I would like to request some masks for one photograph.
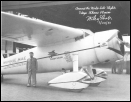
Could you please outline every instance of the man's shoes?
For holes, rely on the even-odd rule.
[[[32,85],[28,84],[27,83],[27,87],[30,87]]]

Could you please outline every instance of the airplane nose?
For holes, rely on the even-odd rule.
[[[111,39],[108,44],[110,45],[108,45],[108,49],[109,49],[115,52],[118,58],[118,59],[122,59],[124,55],[125,52],[124,45],[123,43],[122,45],[118,39],[122,40],[123,42],[122,35],[120,32],[121,31],[118,31],[114,38]]]
[[[115,61],[123,58],[124,52],[124,45],[121,45],[119,42],[118,38],[122,40],[122,34],[118,31],[120,30],[114,29],[110,30],[108,30],[100,32],[96,32],[94,35],[94,45],[96,46],[100,45],[102,47],[100,48],[95,48],[95,52],[98,60],[100,61],[98,62],[106,62]],[[105,46],[106,45],[108,46]]]
[[[119,43],[120,47],[120,50],[123,56],[124,56],[125,53],[124,44],[120,43],[122,44]],[[123,40],[121,32],[118,32],[118,38],[123,41]]]

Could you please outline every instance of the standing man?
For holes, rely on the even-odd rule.
[[[30,54],[30,58],[27,59],[27,67],[26,65],[28,76],[28,82],[27,87],[30,87],[31,85],[31,80],[32,78],[32,83],[35,88],[36,84],[36,71],[38,70],[38,66],[37,59],[33,57],[34,55],[34,53],[32,52],[28,53]]]
[[[129,48],[130,48],[130,44],[128,42],[124,41],[123,40],[124,45]]]
[[[126,74],[130,74],[130,52],[129,52],[124,55],[124,59],[126,67]],[[124,41],[124,45],[128,48],[130,48],[130,43]]]
[[[115,73],[116,75],[116,64],[117,64],[115,60],[113,63],[112,61],[112,73]]]

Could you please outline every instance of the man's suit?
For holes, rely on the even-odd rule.
[[[38,68],[38,66],[37,59],[33,57],[34,58],[31,58],[27,59],[27,65],[26,69],[27,67],[28,77],[28,84],[32,85],[31,84],[31,79],[32,77],[32,81],[33,85],[36,85],[36,72]]]

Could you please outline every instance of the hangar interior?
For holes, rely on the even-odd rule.
[[[28,17],[33,17],[45,21],[58,24],[76,28],[89,29],[94,32],[102,31],[112,29],[116,29],[120,30],[121,34],[130,36],[130,25],[129,18],[130,20],[129,2],[121,1],[118,2],[114,1],[102,2],[86,1],[25,1],[2,1],[2,11],[5,12],[10,12],[14,14],[28,15]],[[108,5],[116,7],[117,9],[112,10],[110,15],[112,16],[111,24],[105,25],[101,25],[94,21],[89,21],[87,22],[85,18],[81,15],[79,14],[79,10],[76,10],[77,8],[90,7],[104,6],[108,6]],[[21,44],[13,42],[2,40],[2,53],[4,53],[4,57],[15,54],[25,50],[29,48],[32,48],[33,46]]]
[[[26,15],[31,18],[34,18],[49,22],[53,23],[67,26],[76,28],[89,29],[95,33],[95,32],[107,30],[112,29],[118,29],[124,37],[125,36],[130,36],[130,3],[127,1],[118,1],[120,2],[114,1],[105,1],[101,2],[97,1],[2,1],[2,11],[5,12],[9,12],[18,15]],[[100,24],[97,22],[93,20],[87,21],[87,20],[81,12],[82,12],[84,7],[90,7],[88,8],[94,7],[94,8],[91,12],[96,10],[96,8],[102,6],[100,7],[106,6],[110,6],[108,10],[107,9],[101,10],[104,11],[110,11],[111,13],[109,14],[111,18],[112,19],[108,20],[112,22],[109,24]],[[34,47],[34,46],[27,45],[9,41],[5,40],[2,39],[2,46],[1,48],[3,55],[5,58],[15,54]],[[87,16],[89,16],[92,14],[87,14]],[[129,53],[131,52],[127,51],[128,54],[131,54]],[[95,15],[96,14],[94,14],[91,15]],[[98,16],[100,15],[99,13]],[[113,8],[114,6],[114,10]]]
[[[28,15],[28,17],[33,17],[45,21],[54,23],[67,26],[76,28],[89,29],[94,32],[95,32],[112,29],[116,29],[120,30],[121,34],[126,35],[130,35],[130,28],[129,30],[130,25],[129,18],[130,20],[129,2],[122,2],[124,1],[117,2],[113,1],[103,2],[77,1],[25,1],[3,1],[2,4],[2,11],[5,12],[11,12],[14,14]],[[75,9],[77,8],[88,7],[107,6],[110,5],[116,7],[117,9],[112,10],[111,15],[112,19],[111,24],[107,25],[101,25],[94,21],[89,21],[87,22],[85,18],[81,15],[79,14],[78,10]],[[29,48],[32,48],[33,46],[21,44],[13,42],[2,40],[2,52],[4,53],[4,57],[6,57],[25,50]]]
[[[113,64],[109,62],[105,63],[96,64],[91,67],[97,69],[101,68],[107,72],[107,74],[99,72],[103,74],[105,79],[107,76],[107,80],[103,82],[98,86],[90,86],[86,88],[81,92],[76,92],[69,89],[63,89],[49,86],[49,81],[60,76],[73,71],[69,70],[64,70],[65,64],[61,64],[58,59],[58,67],[63,68],[62,70],[60,69],[59,72],[52,72],[42,73],[37,74],[37,87],[29,87],[31,88],[26,87],[27,83],[28,74],[20,74],[23,69],[24,69],[23,64],[25,66],[25,62],[21,64],[20,63],[12,65],[7,66],[4,70],[8,71],[8,75],[2,75],[2,64],[1,67],[1,101],[66,101],[123,101],[130,101],[130,50],[125,47],[125,51],[126,57],[124,61],[119,60]],[[95,32],[103,31],[113,29],[117,29],[121,32],[120,34],[125,37],[129,38],[124,40],[130,42],[130,1],[1,1],[2,5],[1,6],[1,12],[7,12],[12,13],[18,15],[30,17],[30,18],[34,18],[53,23],[67,26],[75,28],[88,29],[92,31],[95,35]],[[8,57],[24,51],[32,48],[36,46],[34,46],[18,43],[10,40],[15,38],[18,34],[15,36],[9,36],[9,40],[7,39],[1,39],[1,51],[3,55],[5,62],[12,62],[16,60],[8,58]],[[44,66],[46,62],[44,59],[42,62],[43,69],[54,69],[54,64],[51,63],[51,61],[47,64],[52,65],[52,67],[48,66],[47,68]],[[96,20],[100,15],[98,12],[101,12],[103,16],[102,17],[101,23]],[[78,86],[75,82],[71,84],[73,89]],[[118,72],[114,74],[111,70],[116,68]],[[7,37],[2,34],[6,32],[1,31],[1,37]],[[11,71],[12,73],[14,69],[17,74],[9,74]],[[23,55],[16,59],[22,59],[24,54],[20,54]],[[71,79],[75,77],[71,76],[68,78]],[[91,59],[91,55],[86,57]],[[100,10],[96,7],[101,7],[101,10]],[[67,78],[63,77],[62,81]],[[60,67],[60,64],[64,66],[64,67]],[[109,7],[106,9],[103,7]],[[66,83],[64,86],[68,86]],[[53,52],[52,50],[49,54]],[[125,68],[126,70],[126,75],[125,72]],[[5,31],[7,30],[9,29],[5,29]],[[74,76],[77,77],[78,75]],[[103,58],[103,52],[102,55]],[[94,77],[93,80],[94,82]]]

